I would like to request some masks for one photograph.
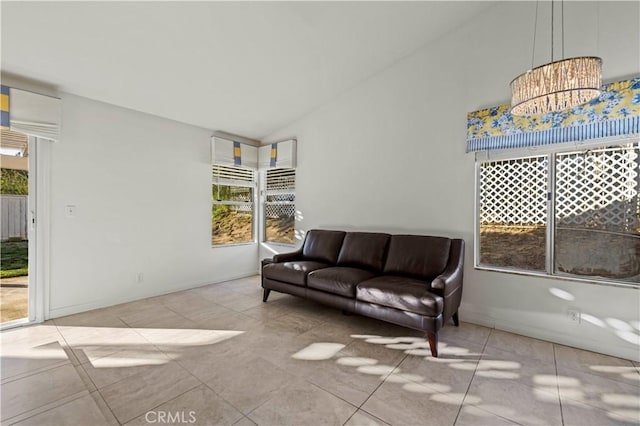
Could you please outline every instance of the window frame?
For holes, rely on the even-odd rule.
[[[526,148],[476,152],[474,164],[475,169],[474,202],[474,269],[479,270],[505,273],[579,282],[600,285],[640,289],[640,283],[635,283],[628,281],[618,281],[614,279],[564,274],[555,272],[554,264],[555,256],[556,213],[555,209],[556,197],[555,191],[556,179],[556,155],[558,154],[631,144],[640,145],[640,135],[632,135],[631,136],[603,138],[572,143],[562,143],[539,147],[530,147]],[[480,264],[480,221],[481,167],[483,162],[493,161],[514,160],[541,156],[546,156],[548,165],[547,176],[547,207],[546,230],[545,259],[545,271],[538,271],[500,266]]]
[[[248,202],[234,201],[230,200],[222,201],[216,201],[211,194],[211,209],[216,205],[222,205],[239,206],[251,204],[252,223],[251,224],[252,236],[250,241],[234,242],[219,244],[215,244],[211,240],[211,248],[218,248],[257,244],[257,224],[256,215],[258,214],[257,203],[258,181],[258,174],[256,170],[250,167],[236,166],[232,166],[214,163],[211,167],[211,192],[213,189],[213,185],[223,185],[250,188],[252,189],[252,200]],[[232,169],[241,169],[251,173],[251,181],[244,183],[240,180],[235,181],[231,179],[227,180],[217,180],[214,176],[214,168],[221,167]],[[211,225],[213,228],[213,220]],[[211,228],[211,233],[214,231]]]
[[[260,222],[261,226],[260,233],[261,242],[265,244],[276,246],[281,246],[289,248],[295,247],[295,234],[296,212],[295,208],[296,204],[296,193],[297,171],[295,167],[281,167],[277,168],[271,168],[261,171],[260,176],[261,185],[260,186]],[[293,193],[294,199],[292,203],[294,211],[293,219],[294,223],[294,240],[292,243],[277,241],[267,240],[267,219],[266,215],[267,211],[267,198],[268,194],[267,185],[267,175],[274,170],[288,170],[293,172],[294,178],[294,186]]]

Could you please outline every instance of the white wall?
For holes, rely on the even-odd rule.
[[[62,94],[63,122],[61,140],[51,145],[51,217],[50,316],[54,317],[153,295],[254,274],[257,270],[257,246],[253,245],[219,248],[211,248],[210,131],[71,95]],[[76,218],[67,218],[64,212],[67,205],[76,205]],[[144,274],[143,283],[135,282],[138,271]]]
[[[315,227],[425,233],[465,238],[467,245],[464,295],[460,314],[462,319],[531,336],[640,361],[640,290],[476,270],[473,266],[474,214],[474,156],[465,153],[466,113],[487,106],[508,103],[510,80],[531,66],[534,3],[505,2],[488,9],[486,13],[352,89],[324,107],[269,136],[265,143],[293,136],[298,138],[297,207],[302,216],[296,227],[304,231]],[[640,74],[639,4],[635,2],[621,3],[584,3],[566,2],[566,56],[599,55],[604,61],[603,78],[609,81]],[[579,326],[567,319],[568,308],[577,308],[603,322],[599,325],[583,321]],[[549,61],[549,43],[540,25],[536,65]],[[551,287],[562,288],[575,296],[574,302],[567,302],[550,295]],[[265,249],[260,255],[270,255]]]

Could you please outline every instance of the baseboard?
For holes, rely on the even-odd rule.
[[[459,317],[460,321],[471,323],[482,326],[490,328],[496,328],[494,319],[482,313],[476,312],[471,309],[467,308],[463,305],[459,309]]]
[[[591,339],[583,333],[578,333],[570,334],[566,332],[532,326],[531,324],[506,318],[504,312],[500,310],[493,310],[490,312],[480,310],[470,305],[463,305],[460,308],[460,321],[471,323],[546,341],[589,351],[640,362],[640,354],[636,346],[626,345],[621,342],[617,344],[608,344],[598,340]]]
[[[115,298],[104,300],[99,300],[81,304],[51,309],[50,308],[48,319],[56,318],[102,308],[135,301],[151,297],[159,296],[185,290],[191,289],[238,279],[246,278],[257,275],[258,271],[254,271],[243,274],[220,278],[214,281],[201,282],[193,282],[180,285],[168,290],[153,292],[140,296]]]

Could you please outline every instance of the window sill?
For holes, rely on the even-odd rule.
[[[484,271],[505,273],[517,275],[531,276],[533,277],[558,280],[584,283],[596,285],[608,286],[626,288],[636,289],[640,290],[640,283],[614,281],[610,281],[605,279],[589,278],[583,278],[574,276],[562,275],[553,275],[543,272],[527,271],[483,265],[475,265],[473,269]]]
[[[242,246],[255,245],[257,241],[251,241],[251,242],[231,243],[228,244],[214,245],[211,246],[212,249],[222,248],[235,247]]]
[[[264,241],[261,243],[270,246],[272,246],[288,248],[293,248],[295,247],[295,243],[284,243],[278,242]]]

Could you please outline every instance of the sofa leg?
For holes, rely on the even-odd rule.
[[[456,313],[453,314],[452,318],[455,326],[458,327],[459,325],[459,318],[457,310]]]
[[[438,332],[434,333],[429,332],[427,335],[432,356],[435,358],[439,357],[438,356],[438,338],[437,333]]]
[[[263,294],[263,302],[265,302],[266,303],[268,298],[271,291],[270,289],[266,289],[265,287]]]

